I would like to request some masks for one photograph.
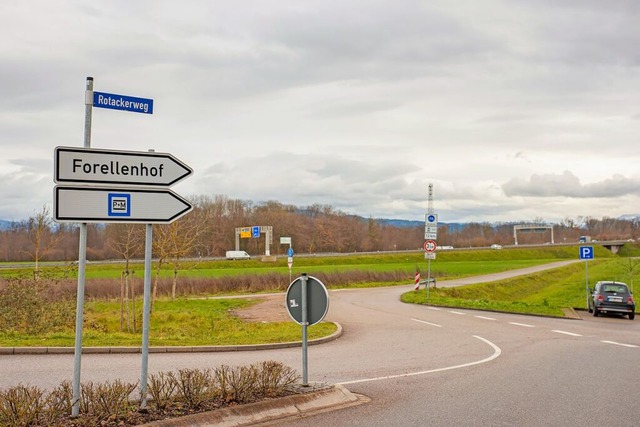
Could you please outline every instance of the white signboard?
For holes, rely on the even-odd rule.
[[[194,171],[169,153],[125,151],[71,147],[56,147],[54,154],[54,182],[59,183],[70,183],[121,184],[131,186],[170,186],[191,175]]]
[[[425,231],[424,238],[428,240],[433,240],[437,239],[437,228],[438,218],[437,214],[425,214]]]
[[[74,187],[56,186],[54,190],[54,219],[59,222],[87,222],[110,223],[120,222],[125,223],[170,223],[192,210],[193,206],[187,201],[169,189],[139,189]]]

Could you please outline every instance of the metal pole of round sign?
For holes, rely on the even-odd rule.
[[[302,386],[308,386],[307,340],[307,327],[315,324],[319,322],[325,317],[328,310],[328,293],[323,283],[316,278],[303,273],[302,276],[291,283],[286,293],[285,305],[290,316],[294,321],[302,326],[302,343],[303,379]]]

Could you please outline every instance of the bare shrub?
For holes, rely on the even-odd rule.
[[[270,398],[283,395],[286,391],[287,387],[299,381],[301,376],[293,369],[277,361],[270,360],[258,363],[254,365],[256,374],[255,383],[256,392],[262,397],[266,397]]]
[[[281,291],[286,290],[290,283],[288,274],[272,272],[264,274],[226,276],[205,278],[184,276],[180,278],[177,290],[177,296],[183,296],[240,292],[253,293],[268,291]],[[334,286],[348,286],[363,283],[403,283],[413,279],[413,272],[400,270],[383,272],[379,271],[360,271],[351,271],[320,272],[311,274],[327,284]],[[120,279],[97,278],[86,280],[85,297],[89,299],[120,299]],[[57,280],[56,291],[66,296],[75,296],[77,280],[73,279],[63,278]],[[171,297],[172,278],[160,278],[158,283],[157,296]],[[142,275],[136,275],[130,279],[135,295],[142,296],[143,280]]]
[[[38,420],[42,416],[46,406],[43,391],[37,387],[33,386],[18,385],[0,393],[0,425],[7,426],[27,426],[36,425]]]
[[[169,414],[175,416],[233,404],[249,403],[264,398],[280,397],[289,393],[287,387],[299,380],[299,375],[292,369],[276,361],[266,361],[248,366],[232,367],[224,365],[212,370],[182,369],[177,372],[161,373],[150,376],[148,390],[153,398],[153,405],[144,413],[137,411],[138,403],[129,398],[138,385],[119,381],[96,384],[91,382],[82,384],[80,398],[80,417],[71,418],[72,386],[67,380],[47,395],[40,388],[21,385],[0,392],[0,426],[68,426],[137,425],[157,419],[165,418]]]
[[[214,374],[218,387],[218,393],[221,399],[226,402],[245,403],[253,401],[257,395],[254,385],[258,376],[256,366],[253,365],[249,366],[231,367],[224,365],[214,370]]]
[[[38,280],[22,277],[7,279],[5,285],[0,291],[0,331],[33,334],[41,334],[62,329],[73,325],[74,317],[73,299],[70,293],[64,291],[59,285],[58,281],[40,276]]]
[[[126,383],[116,379],[114,382],[110,382],[95,384],[92,382],[82,384],[81,388],[80,411],[87,415],[91,415],[102,420],[113,419],[118,419],[122,417],[135,407],[130,400],[130,395],[137,388],[137,383]]]
[[[148,391],[156,408],[163,410],[169,407],[175,401],[178,386],[176,376],[174,375],[162,372],[150,375],[148,381]]]
[[[46,425],[53,425],[55,421],[63,418],[71,412],[73,395],[72,386],[69,381],[65,381],[48,394],[46,401],[46,405],[47,409],[42,416],[42,422]]]
[[[174,376],[177,387],[176,397],[183,402],[191,409],[198,409],[203,403],[212,398],[213,392],[213,380],[209,370],[185,369],[180,369],[177,374],[169,373],[169,376]]]

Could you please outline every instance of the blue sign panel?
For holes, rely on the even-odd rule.
[[[111,217],[117,216],[120,217],[127,217],[131,216],[131,195],[126,193],[108,193],[108,216]]]
[[[253,226],[252,229],[252,237],[255,238],[259,238],[260,236],[260,227],[258,226]]]
[[[293,257],[294,253],[293,249],[292,248],[288,248],[287,252],[287,256],[289,257]]]
[[[153,99],[140,98],[122,95],[99,92],[94,92],[93,101],[93,105],[96,107],[134,112],[146,114],[153,114]]]
[[[594,257],[594,251],[592,246],[581,246],[579,249],[579,259],[583,260],[593,259]]]

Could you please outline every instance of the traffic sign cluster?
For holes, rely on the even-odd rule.
[[[192,204],[167,188],[191,175],[193,170],[170,154],[164,153],[90,149],[91,119],[85,121],[85,147],[56,147],[54,151],[54,181],[57,185],[54,189],[54,219],[59,222],[88,222],[168,223],[172,222],[193,209]],[[88,77],[85,103],[89,109],[93,106],[97,107],[149,114],[153,114],[153,99],[148,99],[93,91],[93,78]]]
[[[437,244],[436,242],[437,236],[437,232],[438,218],[437,214],[431,213],[425,214],[425,231],[424,235],[425,241],[423,247],[425,251],[425,258],[430,259],[435,259],[435,252],[437,248]]]
[[[192,210],[192,204],[167,188],[191,175],[193,170],[170,154],[166,153],[123,151],[69,147],[56,147],[54,151],[54,181],[59,184],[54,190],[54,219],[60,222],[117,222],[140,223],[170,223]],[[95,184],[89,186],[79,184]]]

